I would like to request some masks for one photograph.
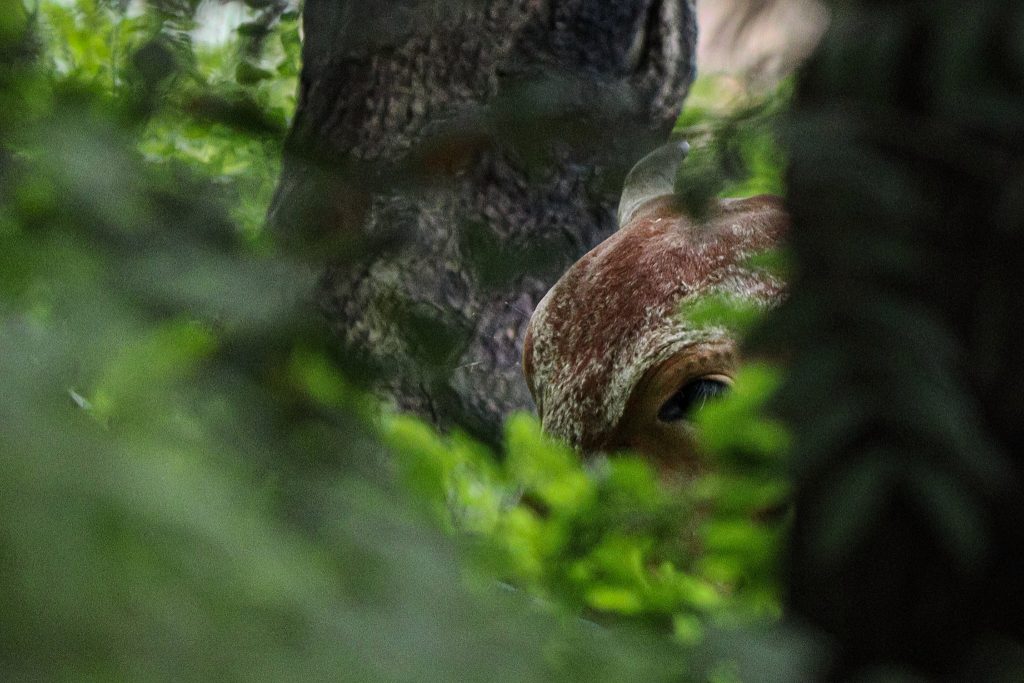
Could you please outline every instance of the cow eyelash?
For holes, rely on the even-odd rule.
[[[708,401],[716,398],[728,392],[730,388],[729,383],[719,379],[703,377],[691,381],[685,384],[662,405],[657,416],[660,421],[667,422],[675,422],[688,417],[701,408]]]

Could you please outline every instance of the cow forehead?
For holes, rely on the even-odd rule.
[[[615,426],[633,389],[647,368],[689,345],[728,334],[722,329],[695,329],[677,314],[684,300],[711,292],[760,301],[771,301],[779,295],[783,286],[765,273],[750,270],[744,263],[748,257],[775,245],[788,223],[780,201],[773,197],[757,197],[746,200],[724,200],[707,220],[697,222],[678,212],[669,199],[659,200],[573,265],[540,303],[530,323],[530,339],[524,364],[546,431],[584,449],[594,448]]]

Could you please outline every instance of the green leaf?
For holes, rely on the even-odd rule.
[[[235,72],[235,78],[238,83],[242,85],[253,85],[265,80],[270,79],[274,77],[274,73],[258,65],[248,61],[242,61],[237,66]]]

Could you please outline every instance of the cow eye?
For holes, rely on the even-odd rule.
[[[730,386],[726,381],[710,378],[699,378],[687,383],[662,405],[658,413],[658,419],[664,422],[675,422],[691,415],[702,407],[707,400],[713,399],[727,392]]]

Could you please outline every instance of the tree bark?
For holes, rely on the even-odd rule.
[[[570,264],[614,230],[614,210],[623,175],[642,152],[667,138],[694,75],[696,30],[692,0],[465,0],[458,2],[411,0],[371,3],[308,0],[304,12],[305,39],[299,104],[288,141],[283,171],[270,213],[270,225],[282,237],[331,256],[320,294],[321,305],[353,367],[369,369],[375,385],[403,409],[425,415],[441,426],[458,424],[492,440],[508,412],[532,406],[519,363],[524,328],[537,301]]]

